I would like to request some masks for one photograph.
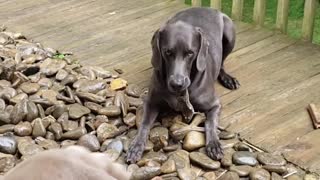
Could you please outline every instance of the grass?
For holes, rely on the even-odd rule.
[[[303,17],[304,5],[304,0],[290,0],[288,30],[288,35],[294,38],[300,38],[301,34],[302,21]],[[266,17],[265,22],[265,26],[270,29],[274,28],[276,19],[277,7],[277,0],[267,0]],[[245,0],[244,3],[243,21],[246,22],[251,23],[252,21],[253,14],[254,0]],[[313,42],[320,45],[320,5],[317,10],[314,32],[314,37]],[[222,11],[230,16],[231,14],[232,0],[222,0]],[[210,0],[202,0],[203,6],[210,6]],[[191,0],[186,0],[186,4],[190,4]]]

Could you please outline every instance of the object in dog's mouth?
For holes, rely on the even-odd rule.
[[[188,90],[187,89],[184,93],[177,97],[177,101],[178,101],[177,105],[176,110],[182,112],[182,113],[184,117],[187,121],[189,123],[192,118],[194,114],[194,109],[191,103],[190,102]]]

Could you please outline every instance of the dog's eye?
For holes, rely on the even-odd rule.
[[[191,51],[189,51],[185,54],[189,57],[191,57],[195,54]]]
[[[166,56],[171,56],[173,54],[171,50],[168,49],[166,50],[165,51]]]

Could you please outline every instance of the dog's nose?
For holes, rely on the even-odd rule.
[[[172,77],[170,81],[170,86],[173,88],[171,89],[177,90],[181,90],[184,86],[185,82],[185,78],[182,76],[174,76],[176,77]]]

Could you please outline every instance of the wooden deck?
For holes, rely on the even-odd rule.
[[[320,173],[320,130],[314,130],[309,116],[306,110],[308,103],[316,103],[320,108],[320,47],[312,44],[293,40],[283,35],[266,30],[239,23],[237,27],[237,46],[232,55],[228,58],[226,66],[231,73],[238,78],[242,86],[239,90],[232,92],[218,85],[218,90],[221,95],[224,108],[221,121],[222,126],[232,122],[230,129],[238,132],[252,143],[272,152],[282,152],[288,160],[312,172]],[[155,29],[172,14],[187,7],[181,1],[167,0],[136,0],[132,1],[124,0],[27,0],[0,0],[0,22],[8,26],[10,30],[21,32],[33,39],[42,43],[46,46],[62,50],[74,52],[82,64],[99,65],[109,69],[120,68],[124,70],[124,77],[132,83],[147,86],[151,72],[150,55],[151,57],[150,39]]]

